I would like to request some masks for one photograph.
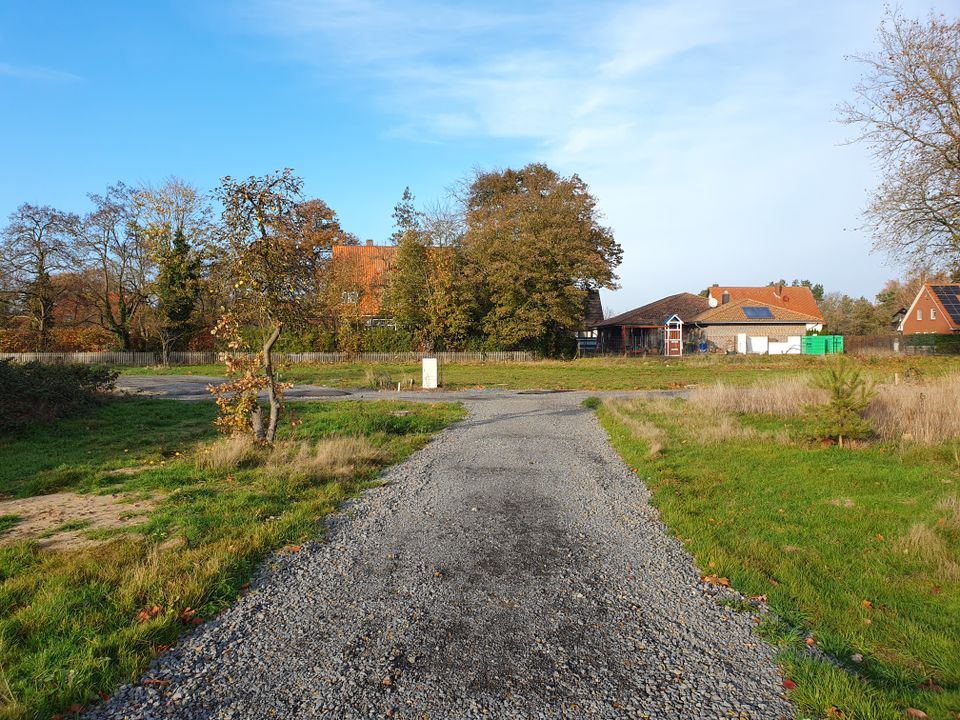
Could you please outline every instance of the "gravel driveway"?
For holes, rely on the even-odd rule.
[[[89,716],[99,718],[563,718],[792,718],[771,649],[751,634],[752,620],[717,604],[679,543],[668,535],[648,501],[648,490],[619,460],[592,414],[579,406],[580,395],[499,393],[467,400],[470,416],[384,476],[390,484],[354,502],[331,523],[326,541],[275,557],[245,597],[156,660],[141,683],[124,687]]]

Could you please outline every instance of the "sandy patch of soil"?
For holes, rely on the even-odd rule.
[[[92,495],[62,492],[53,494],[28,498],[0,501],[0,515],[17,515],[22,519],[0,537],[0,544],[35,538],[42,547],[64,550],[96,545],[104,541],[87,538],[83,535],[90,530],[122,528],[143,522],[143,516],[155,507],[155,502],[148,500],[125,502],[125,495]],[[85,523],[82,528],[56,530],[68,523]]]

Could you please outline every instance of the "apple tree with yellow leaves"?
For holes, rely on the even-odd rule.
[[[284,330],[299,328],[316,319],[319,293],[333,245],[345,237],[334,212],[320,200],[303,200],[301,179],[288,168],[272,174],[244,179],[223,178],[215,196],[223,207],[219,232],[230,295],[230,307],[225,307],[214,331],[224,340],[233,357],[227,362],[228,383],[211,388],[221,413],[216,423],[221,430],[236,433],[252,432],[258,442],[273,443],[283,406],[283,392],[288,385],[279,381],[273,360],[273,349]],[[260,346],[254,349],[244,339],[254,329]],[[269,408],[261,406],[257,394],[266,390]]]

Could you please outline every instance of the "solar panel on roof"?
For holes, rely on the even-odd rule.
[[[747,318],[752,319],[773,319],[773,314],[769,307],[744,307],[743,311]]]
[[[950,316],[954,323],[960,324],[960,295],[956,286],[952,286],[934,285],[932,289],[946,311]]]

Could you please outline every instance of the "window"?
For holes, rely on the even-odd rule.
[[[935,308],[930,308],[930,320],[936,320],[937,317]]]
[[[923,317],[922,309],[918,309],[917,312],[917,320],[920,321],[924,318]]]
[[[359,294],[356,290],[351,292],[342,292],[342,303],[347,304],[358,304],[358,296]]]

